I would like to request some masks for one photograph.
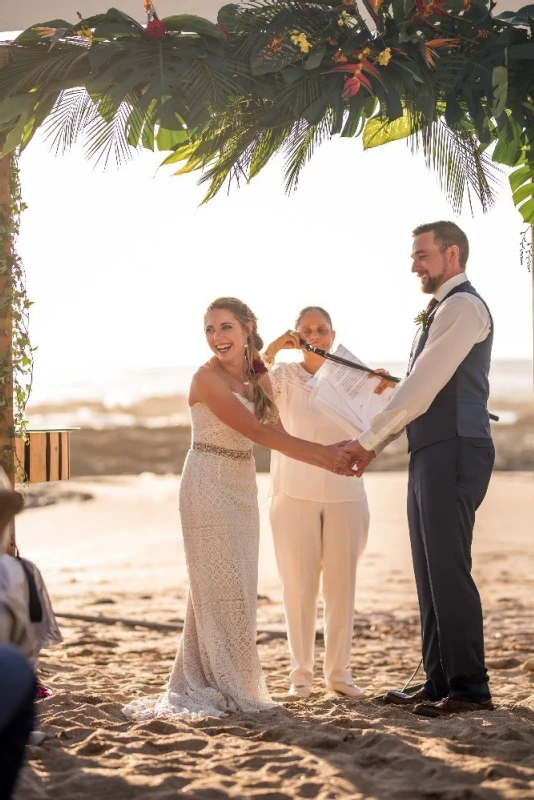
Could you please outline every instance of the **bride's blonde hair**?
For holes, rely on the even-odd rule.
[[[278,415],[276,406],[259,382],[259,378],[267,371],[260,350],[265,346],[257,330],[257,318],[248,306],[237,298],[229,297],[220,297],[213,301],[206,310],[204,317],[204,323],[209,312],[216,310],[226,310],[235,316],[247,333],[247,342],[245,350],[245,373],[253,388],[253,399],[255,415],[259,421],[265,421],[276,419]]]

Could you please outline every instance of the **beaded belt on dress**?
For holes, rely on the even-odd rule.
[[[202,452],[205,452],[222,456],[238,460],[249,460],[252,456],[252,450],[233,450],[205,443],[193,443],[192,449]]]

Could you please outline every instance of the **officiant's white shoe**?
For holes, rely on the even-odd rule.
[[[347,696],[353,699],[363,699],[366,695],[365,691],[356,685],[355,684],[338,683],[327,686],[327,689]]]
[[[306,684],[299,685],[291,684],[288,694],[292,697],[297,697],[301,699],[308,699],[311,694],[311,687]]]

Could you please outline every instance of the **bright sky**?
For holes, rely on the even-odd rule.
[[[59,372],[62,365],[91,366],[148,366],[196,364],[207,357],[201,322],[206,305],[220,294],[235,295],[246,301],[257,314],[266,343],[292,325],[296,312],[305,305],[318,303],[329,309],[338,331],[338,338],[363,359],[374,363],[407,358],[414,332],[413,316],[427,303],[410,271],[411,230],[418,223],[454,217],[422,159],[414,158],[402,141],[363,153],[361,141],[344,139],[323,146],[304,171],[296,194],[284,196],[281,164],[274,164],[252,182],[199,208],[204,189],[196,185],[196,176],[172,176],[169,167],[157,171],[160,155],[144,154],[123,170],[94,168],[79,152],[54,158],[44,143],[34,140],[21,159],[23,196],[29,207],[23,216],[19,248],[26,267],[32,307],[31,332],[40,366]],[[458,221],[469,236],[472,253],[467,274],[492,308],[496,326],[495,357],[525,358],[531,355],[531,277],[520,261],[520,232],[525,228],[511,201],[506,176],[495,209],[485,216],[478,208],[474,219],[467,214]]]

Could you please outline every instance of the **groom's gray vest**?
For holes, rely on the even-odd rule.
[[[475,344],[447,384],[437,395],[427,411],[407,425],[409,451],[414,452],[431,444],[458,437],[492,439],[487,404],[489,393],[489,374],[493,336],[493,321],[490,313],[491,329],[486,339],[482,342]],[[427,343],[430,329],[439,304],[435,308],[415,344],[410,359],[408,375]],[[468,281],[452,289],[447,295],[445,299],[459,293],[468,293],[479,298],[490,312],[485,302]]]

